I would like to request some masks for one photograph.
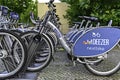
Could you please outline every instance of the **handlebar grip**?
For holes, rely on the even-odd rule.
[[[34,18],[34,13],[32,12],[30,12],[30,16],[33,20]]]
[[[55,9],[52,11],[56,13],[56,9]]]
[[[59,16],[55,14],[56,17],[60,17]]]
[[[84,16],[78,16],[79,18],[84,19]]]
[[[57,6],[53,4],[53,7],[55,7]]]
[[[55,0],[50,0],[50,3],[53,3],[54,1]]]
[[[62,25],[60,22],[57,24]]]

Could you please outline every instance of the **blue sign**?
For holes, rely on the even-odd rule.
[[[73,51],[73,55],[77,57],[91,57],[100,55],[108,51],[114,47],[112,46],[115,46],[118,42],[120,38],[120,29],[111,27],[106,27],[102,28],[102,27],[100,28],[96,28],[89,31],[88,31],[80,37],[79,37],[75,43],[74,42]]]

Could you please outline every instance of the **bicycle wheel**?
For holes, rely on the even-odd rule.
[[[28,47],[28,46],[30,42],[32,38],[33,40],[33,37],[37,34],[39,33],[35,31],[27,31],[22,33],[21,32],[20,36],[24,41],[26,46]]]
[[[58,43],[58,40],[56,36],[53,32],[48,32],[47,35],[51,40],[54,47],[54,49],[55,49]]]
[[[85,64],[85,67],[91,72],[96,75],[103,76],[109,76],[115,73],[119,70],[120,66],[120,44],[118,44],[108,52],[102,56],[99,56],[94,58],[84,59],[86,62],[96,62],[94,63],[89,63]]]
[[[23,42],[21,38],[17,35],[14,33],[10,31],[5,30],[1,29],[3,30],[0,30],[0,79],[11,77],[15,75],[19,72],[20,72],[26,62],[25,59],[27,58],[27,54],[26,47]],[[14,43],[15,41],[15,45]]]
[[[52,37],[56,46],[58,43],[58,39],[54,32],[49,32],[48,35],[49,33]]]
[[[18,35],[19,35],[24,32],[22,32],[22,31],[14,29],[11,29],[11,31],[12,31]]]
[[[39,45],[36,50],[35,53],[36,54],[32,60],[32,61],[28,68],[29,71],[38,71],[43,69],[47,66],[48,66],[52,58],[52,53],[54,53],[54,50],[53,45],[51,41],[47,35],[43,34],[42,33],[41,41],[38,43]],[[34,31],[29,31],[24,33],[21,35],[21,39],[22,37],[25,41],[26,45],[29,45],[30,40],[38,33]]]

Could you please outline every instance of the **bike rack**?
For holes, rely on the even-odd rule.
[[[20,73],[14,77],[9,79],[5,79],[8,80],[37,80],[38,74],[38,72],[30,72],[26,71],[27,67],[29,64],[30,62],[29,61],[30,59],[27,59],[27,62],[28,64],[25,64],[25,66],[21,72],[22,73]],[[34,49],[35,44],[36,46],[36,41],[34,39],[32,42],[31,40],[31,45],[33,42],[34,45],[29,48],[31,49],[27,51],[29,51],[29,54],[31,54],[32,56],[33,51],[32,53],[31,48]],[[31,56],[29,55],[29,58],[31,58]]]

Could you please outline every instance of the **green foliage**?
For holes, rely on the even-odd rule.
[[[113,25],[119,26],[120,25],[119,21],[120,23],[120,0],[60,0],[67,3],[68,5],[69,3],[69,9],[67,10],[67,14],[65,15],[65,19],[66,17],[69,21],[69,23],[72,23],[73,21],[77,21],[79,20],[78,16],[83,16],[81,15],[88,16],[94,16],[99,18],[102,24],[102,25],[106,25],[108,21],[112,19],[113,21]]]
[[[36,1],[35,3],[33,0],[0,0],[0,5],[7,6],[8,7],[19,14],[20,16],[20,22],[25,22],[25,23],[29,21],[29,16],[31,11],[35,13],[35,16],[37,16],[37,0]]]

